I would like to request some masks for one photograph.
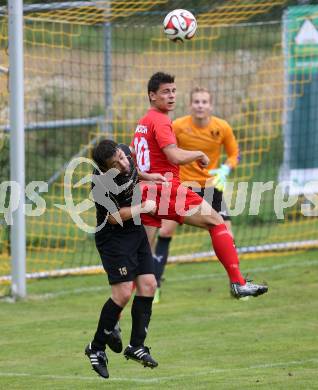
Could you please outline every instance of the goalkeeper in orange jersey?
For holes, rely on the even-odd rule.
[[[174,121],[172,126],[176,136],[178,147],[188,150],[200,150],[206,154],[210,160],[209,165],[203,169],[195,162],[180,166],[180,177],[183,185],[190,187],[202,197],[210,203],[215,210],[222,216],[229,230],[231,231],[231,222],[223,198],[223,192],[227,177],[231,171],[238,164],[239,158],[239,148],[231,127],[226,121],[217,117],[212,115],[212,97],[208,90],[204,88],[197,87],[190,91],[190,108],[191,114],[177,119]],[[154,255],[155,271],[158,286],[155,297],[154,302],[159,302],[160,298],[160,284],[168,256],[170,242],[177,226],[177,222],[170,220],[163,220],[160,228]],[[222,151],[222,147],[224,147],[227,157],[226,161],[220,165],[220,156]]]

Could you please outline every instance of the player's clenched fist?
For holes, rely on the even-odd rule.
[[[143,213],[147,213],[154,214],[156,210],[157,206],[156,207],[156,202],[152,200],[148,200],[148,198],[146,201],[142,202],[142,208],[141,212]]]
[[[197,162],[201,168],[205,168],[209,165],[210,159],[203,153],[202,152],[202,157],[200,157],[197,161]]]

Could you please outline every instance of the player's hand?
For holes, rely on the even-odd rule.
[[[202,168],[206,168],[209,164],[210,161],[208,157],[204,154],[203,155],[203,156],[197,160],[198,165]]]
[[[209,171],[210,176],[211,175],[215,175],[214,179],[212,181],[212,185],[218,190],[222,192],[224,191],[225,186],[227,178],[231,170],[231,169],[228,165],[224,164],[223,163],[219,169],[213,169]]]
[[[156,202],[153,200],[147,200],[141,203],[142,207],[141,212],[144,213],[154,214],[157,208]]]

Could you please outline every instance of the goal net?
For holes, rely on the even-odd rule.
[[[242,256],[256,256],[265,251],[302,249],[317,246],[318,222],[314,190],[309,195],[300,191],[291,194],[280,182],[293,167],[291,163],[295,152],[290,139],[310,141],[302,144],[297,141],[304,160],[301,169],[315,169],[310,156],[318,154],[318,140],[314,132],[301,137],[291,130],[292,138],[286,138],[291,119],[298,115],[300,103],[303,111],[299,113],[300,128],[306,129],[314,119],[309,108],[318,102],[318,90],[313,87],[316,80],[317,65],[314,60],[299,72],[289,72],[288,64],[304,58],[318,56],[314,30],[310,30],[313,37],[303,55],[291,48],[295,37],[309,16],[313,27],[317,29],[318,9],[314,6],[303,6],[307,11],[296,15],[293,22],[288,23],[288,1],[235,1],[202,0],[196,1],[144,0],[120,1],[89,1],[24,5],[24,27],[26,182],[39,181],[47,183],[47,192],[38,187],[39,195],[46,201],[38,216],[27,216],[27,270],[29,277],[81,272],[91,272],[98,269],[100,262],[94,243],[94,235],[81,230],[65,210],[56,206],[65,204],[65,192],[70,189],[75,205],[89,198],[90,182],[74,188],[77,182],[91,172],[91,166],[84,162],[77,166],[71,179],[71,188],[65,187],[65,170],[74,157],[89,157],[91,148],[101,137],[114,138],[117,142],[130,143],[138,118],[142,116],[148,107],[146,84],[152,73],[160,70],[176,75],[178,101],[174,118],[188,114],[189,90],[198,85],[209,89],[213,96],[213,113],[227,121],[233,128],[240,147],[241,159],[239,166],[231,174],[227,193],[228,207],[231,211],[236,244]],[[0,184],[9,180],[9,140],[10,136],[8,115],[8,28],[7,7],[0,7]],[[180,226],[172,243],[170,261],[190,261],[211,257],[210,240],[206,232],[187,226]],[[183,44],[174,44],[163,35],[162,26],[163,17],[174,8],[187,8],[197,17],[198,29],[195,38]],[[6,194],[1,196],[0,225],[0,281],[10,280],[10,226],[5,221],[4,210]],[[95,210],[92,206],[80,215],[84,223],[90,226],[95,225]],[[255,188],[264,185],[260,200],[255,197]],[[282,210],[274,206],[278,196],[281,200]],[[34,205],[32,197],[28,202]]]

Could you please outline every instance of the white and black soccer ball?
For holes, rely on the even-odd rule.
[[[163,24],[165,33],[170,40],[175,41],[181,41],[183,42],[192,38],[195,34],[197,27],[197,23],[196,19],[192,13],[186,10],[182,9],[176,9],[167,14],[164,20]]]

